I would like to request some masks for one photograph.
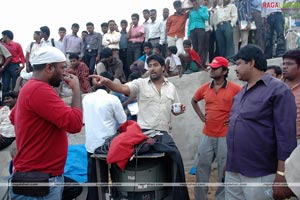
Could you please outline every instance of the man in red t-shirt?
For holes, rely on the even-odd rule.
[[[82,110],[79,80],[75,75],[65,73],[66,59],[64,55],[59,49],[50,46],[46,46],[40,48],[30,62],[33,66],[33,76],[24,86],[20,92],[19,99],[14,107],[10,116],[10,120],[15,127],[16,143],[17,153],[13,160],[14,168],[13,180],[18,172],[24,172],[28,173],[34,171],[41,172],[49,175],[49,183],[64,183],[63,174],[67,155],[68,143],[66,131],[70,133],[79,133],[82,127]],[[62,79],[71,87],[73,94],[71,107],[67,106],[59,97],[53,88],[59,86]],[[62,199],[63,186],[51,186],[49,194],[45,196],[45,199]],[[18,192],[17,195],[10,186],[10,195],[11,199],[30,199],[32,195],[28,196],[28,193]]]
[[[200,182],[203,183],[208,183],[211,171],[211,164],[216,159],[218,166],[218,177],[217,181],[221,183],[223,176],[223,170],[226,163],[227,146],[226,145],[226,135],[229,119],[230,110],[234,96],[241,90],[241,86],[226,80],[229,71],[227,58],[222,57],[215,57],[209,65],[211,69],[210,72],[210,76],[213,80],[210,82],[203,84],[195,93],[191,101],[191,103],[196,113],[199,117],[201,121],[205,123],[201,140],[200,146],[198,150],[196,164],[196,183]],[[207,199],[208,186],[199,187],[195,186],[195,200],[203,199]],[[218,187],[214,197],[217,199],[224,199],[224,187]],[[201,100],[205,100],[205,114],[201,110],[198,104]]]

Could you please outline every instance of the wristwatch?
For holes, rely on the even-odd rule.
[[[281,176],[284,176],[285,175],[284,172],[280,171],[277,171],[276,173]]]

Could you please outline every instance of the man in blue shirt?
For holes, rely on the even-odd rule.
[[[196,0],[190,0],[193,6],[189,14],[188,31],[188,36],[192,43],[193,49],[197,52],[200,57],[202,61],[204,61],[203,65],[205,65],[207,54],[208,53],[206,49],[205,48],[205,43],[210,41],[205,41],[205,23],[208,19],[209,17],[208,8],[205,6],[200,5],[200,1]]]
[[[240,92],[235,96],[231,110],[227,135],[227,144],[228,148],[226,168],[225,187],[225,199],[253,199],[257,200],[262,199],[270,199],[273,194],[274,199],[282,199],[286,198],[290,191],[287,187],[281,187],[268,185],[262,186],[261,184],[274,182],[276,184],[286,183],[284,175],[284,162],[289,156],[296,146],[296,140],[295,136],[296,130],[296,110],[295,99],[289,87],[281,81],[273,77],[269,74],[265,74],[267,67],[267,62],[263,55],[263,51],[256,45],[251,44],[242,48],[234,58],[236,61],[236,71],[238,79],[246,82],[246,84]],[[228,185],[229,183],[240,184],[246,184],[232,187]],[[251,186],[248,183],[255,184]]]

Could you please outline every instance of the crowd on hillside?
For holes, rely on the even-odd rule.
[[[184,7],[180,0],[174,0],[173,5],[176,12],[171,16],[167,7],[163,9],[163,21],[157,20],[157,9],[143,10],[143,24],[138,13],[131,14],[131,22],[122,19],[119,27],[115,20],[110,20],[101,24],[102,33],[95,32],[93,23],[89,21],[79,37],[79,24],[75,23],[71,25],[72,34],[66,34],[66,28],[62,27],[57,30],[61,39],[55,40],[50,37],[50,30],[48,26],[43,26],[33,33],[34,41],[28,44],[25,56],[20,44],[14,41],[14,33],[10,30],[3,30],[0,46],[0,71],[2,75],[2,89],[5,106],[1,108],[0,143],[2,149],[8,146],[15,140],[17,152],[13,158],[11,182],[27,183],[35,180],[58,183],[64,183],[64,165],[66,161],[68,144],[66,133],[78,133],[84,126],[86,139],[85,144],[88,161],[88,183],[100,181],[96,178],[96,161],[93,156],[97,148],[106,145],[107,138],[112,136],[118,131],[122,133],[115,136],[110,144],[114,154],[107,153],[107,162],[113,159],[120,169],[124,169],[134,150],[134,146],[144,141],[146,145],[144,152],[155,151],[164,152],[167,159],[164,164],[170,167],[172,182],[185,183],[184,167],[180,153],[171,135],[171,116],[183,115],[186,107],[181,102],[175,86],[166,77],[185,75],[203,70],[208,71],[212,80],[200,86],[191,97],[191,104],[198,117],[204,124],[203,133],[195,161],[196,173],[196,183],[208,183],[211,171],[211,166],[214,159],[218,164],[218,184],[225,181],[226,185],[220,185],[215,193],[216,199],[284,199],[298,194],[297,189],[285,185],[296,175],[286,162],[299,142],[300,132],[300,103],[299,99],[300,81],[300,50],[286,50],[286,43],[284,35],[284,16],[280,7],[266,5],[272,0],[215,0],[211,1],[189,0]],[[62,186],[22,189],[11,185],[8,193],[12,199],[22,198],[35,199],[28,196],[44,196],[50,199],[61,199],[64,195]],[[189,199],[187,187],[173,186],[169,194],[172,199]],[[246,83],[243,87],[227,79],[230,62],[234,62],[238,79]],[[195,199],[207,199],[208,187],[196,185],[195,190]],[[96,199],[101,198],[96,187],[89,187],[87,199]],[[267,66],[267,58],[282,57],[281,66]],[[70,105],[66,105],[60,97],[72,96]],[[103,173],[101,181],[108,182],[108,174]],[[133,112],[129,108],[129,104],[139,111]],[[204,109],[197,103],[204,100]],[[254,187],[249,187],[248,183],[255,183]],[[106,172],[108,166],[101,166]],[[230,187],[230,183],[234,183],[236,187]],[[275,185],[262,185],[271,182]],[[284,1],[276,0],[279,4]]]
[[[79,24],[75,23],[71,26],[72,32],[68,35],[65,26],[58,29],[59,39],[55,40],[50,37],[50,29],[46,26],[40,27],[40,30],[34,31],[33,36],[34,41],[29,43],[24,54],[21,46],[13,40],[14,36],[12,31],[6,30],[2,32],[2,43],[1,48],[7,48],[9,52],[2,55],[0,61],[2,76],[3,92],[18,91],[27,80],[31,77],[30,60],[41,46],[53,46],[61,50],[69,60],[69,72],[79,76],[82,87],[82,92],[86,93],[93,90],[91,82],[87,81],[87,75],[107,71],[123,83],[127,82],[130,74],[134,72],[133,76],[148,77],[146,58],[152,54],[158,54],[166,58],[166,65],[165,76],[175,76],[205,70],[207,63],[217,56],[223,56],[230,61],[232,57],[240,48],[250,43],[259,45],[264,52],[266,58],[281,57],[286,50],[286,43],[284,35],[284,16],[281,7],[265,7],[267,1],[255,0],[247,1],[243,0],[207,1],[194,0],[190,1],[174,1],[173,6],[176,13],[170,14],[168,8],[164,8],[162,12],[163,20],[158,20],[157,16],[159,12],[155,9],[143,9],[143,20],[137,13],[131,14],[131,22],[124,20],[118,23],[114,20],[110,20],[101,24],[102,33],[95,32],[93,22],[86,23],[85,30],[79,35]],[[273,49],[275,40],[276,42],[276,50]],[[278,6],[284,2],[278,1]],[[11,60],[8,53],[12,55]]]

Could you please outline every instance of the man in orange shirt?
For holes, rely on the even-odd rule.
[[[283,74],[283,81],[288,85],[295,97],[295,100],[297,108],[296,127],[296,133],[297,143],[299,146],[300,142],[300,50],[291,50],[289,51],[288,51],[282,56],[283,60],[282,66]]]
[[[210,72],[210,76],[213,80],[210,82],[203,84],[195,93],[191,101],[191,103],[196,113],[199,117],[201,121],[205,123],[201,140],[200,146],[198,150],[196,164],[196,183],[208,183],[211,171],[211,164],[216,159],[218,166],[218,182],[222,182],[223,174],[223,170],[226,163],[227,148],[226,141],[226,136],[229,119],[230,110],[234,96],[241,90],[241,86],[226,80],[229,71],[228,66],[228,60],[223,57],[215,57],[209,65],[211,69]],[[208,187],[204,186],[201,187],[195,186],[195,200],[203,199],[207,199]],[[224,187],[218,187],[218,188],[215,194],[215,199],[224,199]],[[202,112],[198,104],[201,100],[205,100],[205,113]]]
[[[186,9],[182,8],[182,3],[180,0],[176,0],[173,4],[174,8],[176,11],[173,15],[169,16],[166,23],[167,38],[167,42],[168,46],[176,46],[178,50],[177,56],[183,53],[184,53],[183,46],[183,39],[185,35],[185,30],[186,22],[188,18],[189,14],[189,9]]]

